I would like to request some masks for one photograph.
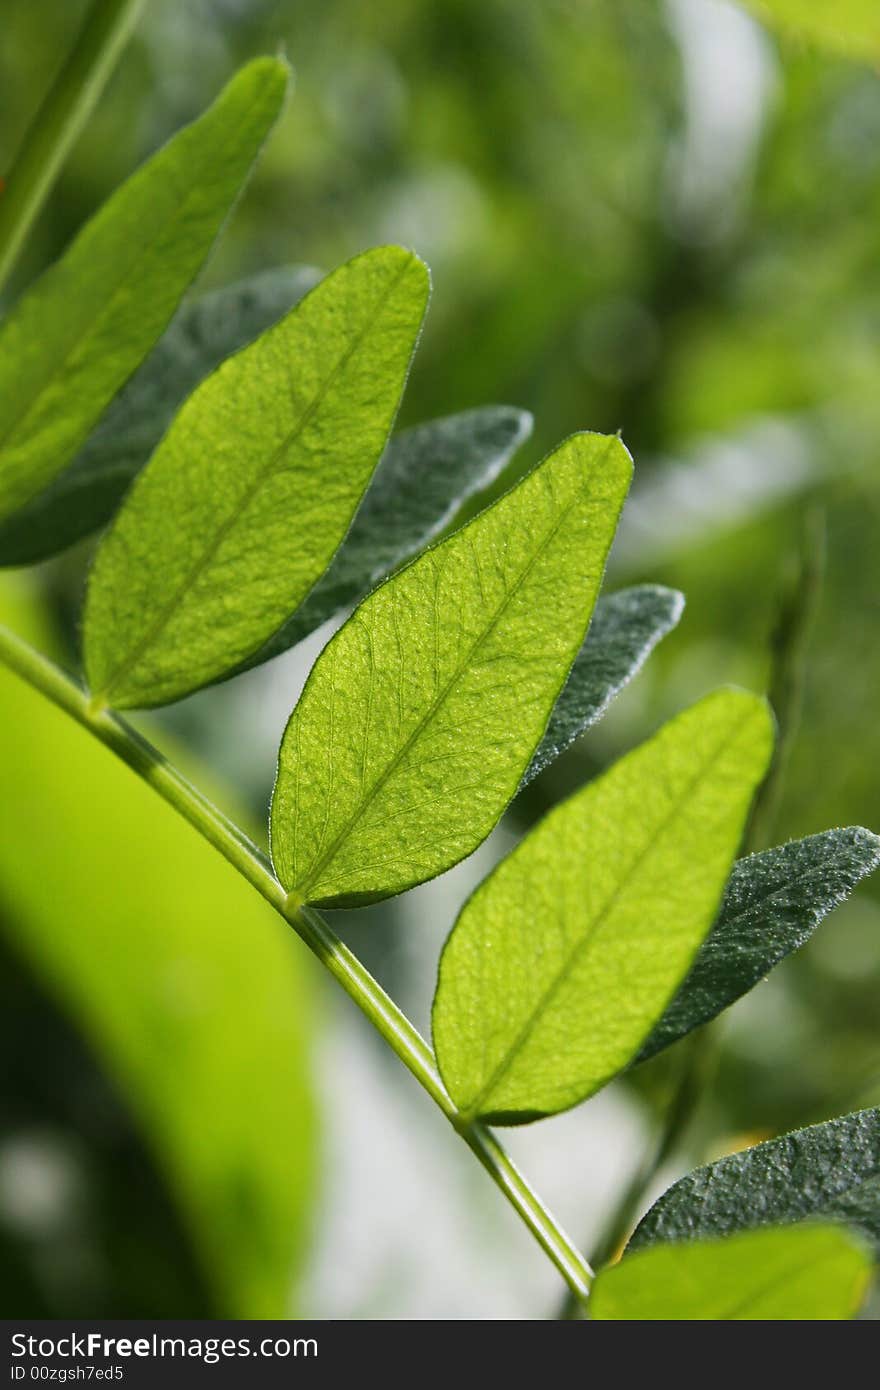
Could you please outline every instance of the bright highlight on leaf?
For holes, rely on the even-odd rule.
[[[505,406],[488,406],[433,420],[397,434],[390,440],[344,542],[324,574],[295,613],[246,665],[252,666],[286,651],[344,608],[361,600],[375,586],[449,526],[465,501],[489,486],[531,432],[532,419],[528,412]]]
[[[458,532],[413,562],[364,601],[319,657],[283,738],[272,810],[272,846],[276,870],[284,886],[308,902],[348,905],[384,898],[444,871],[473,850],[487,836],[515,792],[584,636],[631,473],[629,454],[615,437],[584,434],[571,437],[505,496]]]
[[[725,1234],[750,1227],[799,1221],[808,1218],[839,1220],[857,1228],[880,1259],[880,1108],[859,1111],[791,1133],[697,1169],[670,1187],[644,1217],[629,1243],[634,1250],[660,1242],[677,1242]]]
[[[16,835],[0,836],[1,932],[83,1034],[106,1074],[118,1088],[163,1176],[204,1276],[216,1317],[289,1317],[292,1276],[307,1247],[314,1187],[316,1137],[310,1067],[312,1016],[309,964],[289,934],[279,933],[273,912],[241,877],[153,791],[69,718],[4,668],[0,668],[0,796]],[[9,579],[0,586],[0,618],[43,643],[31,605],[12,603]],[[189,769],[203,784],[205,769]]]
[[[746,857],[735,864],[716,922],[704,942],[684,983],[637,1058],[642,1062],[717,1015],[761,981],[777,963],[804,944],[827,915],[848,897],[860,880],[880,865],[880,837],[861,827],[831,830]]]
[[[772,747],[771,719],[765,701],[741,691],[720,690],[683,713],[603,775],[550,812],[477,889],[460,914],[442,955],[433,1015],[434,1044],[445,1085],[460,1110],[495,1123],[521,1123],[568,1108],[594,1093],[631,1061],[682,980],[715,915],[754,790],[764,775]]]
[[[839,1227],[805,1225],[783,1229],[770,1228],[715,1241],[697,1242],[682,1246],[660,1246],[629,1256],[598,1275],[590,1298],[589,1316],[597,1320],[846,1320],[855,1317],[866,1294],[872,1263],[860,1244]]]
[[[291,309],[320,278],[318,272],[308,267],[287,267],[265,272],[183,304],[152,352],[112,403],[74,460],[43,492],[0,524],[0,565],[26,565],[42,560],[107,524],[135,476],[147,462],[183,402],[196,386],[227,357],[247,345]]]
[[[288,82],[287,65],[265,57],[246,65],[200,119],[179,133],[110,198],[77,237],[64,256],[22,299],[0,328],[0,518],[6,517],[41,491],[71,460],[107,406],[161,335],[186,290],[206,258],[282,106]]]
[[[360,255],[326,278],[277,325],[224,364],[187,400],[102,541],[89,582],[84,621],[84,653],[88,684],[97,698],[121,708],[171,702],[228,672],[257,650],[293,611],[324,570],[343,537],[380,456],[395,415],[427,303],[429,283],[426,266],[411,252],[386,246]]]

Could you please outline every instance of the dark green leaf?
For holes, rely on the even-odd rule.
[[[653,585],[641,585],[601,598],[597,603],[587,637],[575,661],[566,684],[556,703],[544,736],[522,780],[523,788],[538,775],[604,714],[611,701],[639,671],[657,644],[678,622],[684,607],[684,596],[676,591]]]
[[[346,538],[327,570],[292,617],[245,666],[250,668],[292,647],[345,607],[360,601],[378,581],[385,578],[449,526],[464,502],[490,485],[531,431],[532,418],[527,411],[497,405],[434,420],[401,433],[390,441]]]
[[[459,1109],[491,1123],[523,1123],[566,1109],[593,1094],[630,1062],[686,973],[714,917],[755,787],[764,775],[772,746],[772,725],[765,701],[741,691],[721,690],[699,702],[554,810],[502,861],[465,904],[442,954],[433,1013],[434,1046],[445,1085]]]
[[[150,356],[111,405],[71,465],[38,496],[0,524],[0,566],[22,565],[39,562],[107,524],[131,483],[159,443],[179,407],[201,381],[227,357],[253,340],[293,307],[318,280],[318,272],[304,266],[270,270],[182,305]]]
[[[746,857],[735,864],[716,923],[700,950],[686,980],[639,1055],[641,1062],[705,1023],[755,986],[783,958],[803,945],[826,916],[848,897],[860,880],[880,865],[880,838],[861,827],[832,830]]]
[[[661,1245],[628,1256],[598,1275],[589,1301],[590,1320],[847,1320],[856,1316],[864,1298],[871,1275],[870,1257],[850,1235],[833,1227],[807,1226],[746,1232],[723,1240],[696,1242],[681,1248]]]
[[[344,536],[384,448],[402,392],[427,303],[430,283],[425,265],[410,251],[388,246],[359,255],[321,282],[279,323],[215,370],[185,403],[101,541],[89,580],[84,623],[86,675],[95,698],[121,708],[170,702],[224,675],[261,647],[294,610],[325,569]]]
[[[206,258],[282,106],[289,76],[286,63],[269,58],[253,61],[234,78],[206,114],[178,134],[119,189],[83,229],[63,256],[20,301],[0,328],[0,519],[12,514],[40,492],[73,458],[105,409],[162,334],[183,295]]]
[[[346,906],[392,895],[446,870],[476,848],[492,829],[515,792],[585,634],[631,474],[631,459],[617,437],[582,434],[569,438],[509,492],[456,533],[419,557],[369,596],[321,652],[283,737],[272,807],[272,845],[276,871],[284,886],[303,900]]]
[[[665,1192],[641,1221],[630,1242],[631,1248],[637,1249],[660,1242],[681,1242],[771,1224],[784,1224],[810,1217],[838,1220],[856,1226],[872,1245],[876,1257],[880,1257],[880,1108],[860,1111],[792,1133],[723,1158],[684,1177]]]

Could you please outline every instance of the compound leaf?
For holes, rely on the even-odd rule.
[[[223,676],[259,648],[298,605],[326,567],[343,538],[384,447],[400,399],[430,292],[426,266],[412,253],[393,246],[366,251],[323,280],[290,313],[249,347],[224,362],[186,401],[101,542],[89,580],[84,623],[85,666],[91,690],[98,699],[121,708],[165,704]]]
[[[184,292],[204,262],[282,106],[288,84],[288,68],[282,61],[263,57],[245,66],[201,118],[183,130],[121,186],[83,229],[63,256],[19,302],[0,329],[0,518],[5,518],[38,494],[73,458],[99,417],[165,329]]]
[[[687,978],[640,1053],[638,1061],[645,1060],[714,1017],[755,986],[783,958],[803,945],[826,916],[848,897],[860,880],[880,864],[880,838],[861,827],[831,830],[752,855],[737,862],[728,883],[716,922],[700,949]]]
[[[528,412],[505,406],[490,406],[427,422],[396,435],[389,442],[349,532],[330,565],[300,607],[260,651],[245,665],[251,667],[289,649],[342,609],[361,600],[378,581],[384,579],[448,527],[464,502],[490,485],[532,430],[532,417]]]
[[[583,733],[602,717],[612,700],[639,671],[657,644],[678,623],[684,607],[684,595],[661,586],[647,584],[630,588],[600,599],[597,603],[589,631],[552,713],[544,736],[522,780],[523,787],[543,771]]]
[[[72,463],[39,494],[0,525],[0,566],[23,565],[41,561],[104,526],[114,514],[131,482],[152,454],[181,404],[198,384],[228,356],[248,344],[291,309],[318,280],[318,273],[307,266],[269,270],[182,305],[159,342],[110,406]]]
[[[880,1108],[859,1111],[788,1134],[718,1160],[687,1175],[667,1190],[646,1214],[629,1242],[635,1250],[659,1242],[676,1242],[721,1235],[752,1227],[784,1224],[809,1218],[838,1220],[858,1228],[880,1259]]]
[[[317,1172],[316,1108],[311,1075],[312,1035],[319,1021],[312,1007],[312,974],[295,942],[278,932],[273,912],[188,824],[83,729],[5,668],[0,668],[0,789],[5,813],[17,832],[0,837],[0,930],[76,1026],[129,1107],[188,1233],[218,1318],[269,1318],[290,1316],[291,1284],[307,1255]],[[28,595],[0,577],[0,616],[43,645],[50,639]],[[206,769],[191,763],[185,771],[204,786]],[[210,787],[211,794],[226,800],[227,789]]]
[[[570,438],[512,490],[454,535],[427,552],[369,596],[325,648],[312,671],[282,740],[272,812],[273,857],[281,883],[303,900],[341,906],[390,896],[443,871],[470,853],[487,836],[515,792],[583,639],[631,473],[631,458],[617,438],[583,433]]]
[[[847,1320],[857,1315],[871,1276],[871,1261],[858,1243],[838,1227],[807,1226],[749,1232],[723,1240],[702,1241],[680,1247],[660,1246],[629,1256],[598,1275],[590,1299],[589,1318],[602,1320]]]
[[[771,719],[765,701],[741,691],[720,690],[684,712],[604,774],[549,813],[477,889],[465,905],[442,953],[433,1014],[434,1043],[443,1080],[459,1109],[494,1123],[522,1123],[569,1108],[597,1090],[631,1061],[679,985],[714,918],[753,792],[765,772],[772,745]]]

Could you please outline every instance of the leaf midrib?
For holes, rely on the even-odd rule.
[[[136,669],[140,658],[166,626],[201,573],[210,566],[223,542],[256,496],[274,474],[276,465],[288,453],[322,404],[339,376],[362,346],[365,339],[375,326],[376,317],[392,298],[400,282],[412,264],[412,259],[407,259],[388,285],[375,299],[361,329],[334,365],[323,384],[296,423],[270,457],[224,522],[215,532],[213,538],[184,577],[174,594],[159,611],[154,621],[137,644],[112,671],[104,684],[104,696],[108,694],[119,677]]]
[[[393,774],[429,722],[447,701],[456,685],[470,666],[474,653],[492,635],[515,595],[526,581],[576,505],[581,499],[583,489],[578,489],[538,548],[532,555],[516,582],[506,593],[491,621],[470,647],[439,694],[372,786],[368,795],[359,805],[356,811],[304,879],[294,887],[306,898],[310,887],[320,880],[321,873],[332,860],[341,844],[349,837],[354,826],[359,822],[382,788]],[[614,441],[610,440],[597,463],[604,462],[609,455]],[[561,691],[571,667],[571,663],[559,687]],[[572,664],[577,653],[578,645],[572,658]]]
[[[33,393],[25,410],[0,436],[0,454],[5,451],[10,440],[25,429],[31,417],[38,409],[42,399],[55,383],[57,379],[85,350],[96,335],[146,256],[167,232],[171,221],[180,221],[189,203],[200,191],[198,187],[190,185],[176,202],[169,218],[157,225],[154,234],[141,242],[137,253],[129,262],[122,276],[117,280],[111,296],[103,302],[103,307],[83,333],[77,334],[73,342],[62,356],[55,358],[49,370]]]
[[[782,1282],[803,1271],[804,1266],[802,1257],[787,1262],[781,1269],[777,1267],[772,1276],[733,1302],[725,1305],[721,1320],[747,1320],[749,1311],[757,1305],[760,1310],[760,1303],[768,1293],[775,1292]],[[819,1263],[815,1256],[810,1262],[813,1267]]]
[[[754,714],[750,709],[717,745],[688,782],[658,827],[631,862],[626,875],[596,913],[589,928],[573,947],[553,979],[528,1015],[512,1044],[475,1097],[467,1104],[467,1113],[479,1114],[481,1105],[497,1086],[528,1041],[542,1014],[566,980],[581,953],[590,944],[634,876],[657,847],[693,790],[709,769],[723,754],[729,745],[737,739]]]

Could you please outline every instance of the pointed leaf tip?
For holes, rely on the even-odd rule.
[[[463,909],[442,953],[433,1012],[434,1044],[443,1079],[458,1108],[492,1123],[523,1123],[569,1108],[595,1092],[630,1062],[679,985],[714,918],[754,790],[765,773],[772,747],[772,727],[766,701],[742,691],[722,689],[703,699],[546,816],[476,890]]]

